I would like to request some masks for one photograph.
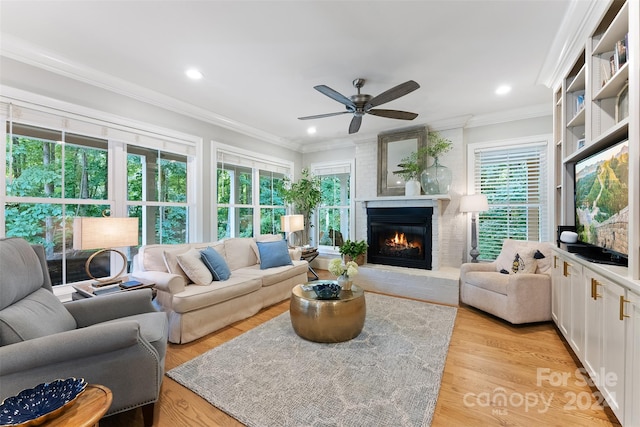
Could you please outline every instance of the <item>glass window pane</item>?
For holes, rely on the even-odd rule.
[[[282,232],[281,227],[280,221],[280,217],[286,214],[285,208],[261,208],[260,211],[260,234],[277,234]]]
[[[253,208],[238,208],[234,210],[237,212],[236,223],[236,230],[235,237],[253,237]]]
[[[319,228],[318,232],[319,240],[319,245],[328,246],[341,246],[348,237],[349,223],[348,225],[349,213],[349,209],[343,208],[324,208],[322,207],[318,209],[318,220]]]
[[[143,210],[144,214],[141,222],[146,229],[146,244],[173,244],[186,243],[188,226],[187,222],[188,214],[188,208],[184,207],[160,206],[146,206]]]
[[[259,172],[260,186],[260,205],[284,205],[282,198],[282,191],[284,184],[284,175],[278,173],[260,170]]]
[[[218,168],[217,173],[217,200],[218,204],[229,204],[231,199],[231,174],[229,171]]]
[[[27,137],[14,134],[12,138],[7,134],[6,155],[6,193],[10,196],[37,197],[61,197],[62,193],[61,183],[62,179],[61,144],[54,141]]]
[[[231,231],[230,224],[232,224],[231,220],[230,215],[231,210],[226,207],[221,207],[217,209],[218,229],[217,236],[219,240],[226,238],[231,237]]]
[[[187,158],[183,156],[161,152],[159,160],[160,166],[159,171],[160,175],[160,200],[164,202],[187,202]]]
[[[130,201],[142,201],[144,193],[143,190],[143,167],[144,157],[140,155],[128,153],[127,156],[127,192],[128,190],[127,199]]]
[[[108,161],[107,144],[103,141],[102,148],[96,148],[89,145],[67,143],[65,147],[65,191],[64,198],[70,198],[104,200],[108,199],[107,187],[108,177],[108,169],[107,165]],[[80,140],[80,138],[72,138],[75,139]]]

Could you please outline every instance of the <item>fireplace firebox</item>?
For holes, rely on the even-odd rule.
[[[367,262],[369,263],[432,270],[432,223],[433,207],[403,207],[401,208],[367,208],[367,231],[368,243]]]

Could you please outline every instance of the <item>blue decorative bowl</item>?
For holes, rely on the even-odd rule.
[[[33,388],[24,390],[17,395],[5,399],[0,406],[0,425],[15,426],[33,426],[41,424],[45,421],[59,415],[67,408],[72,405],[79,396],[85,389],[88,383],[83,379],[70,378],[56,380],[52,382],[40,384]]]
[[[313,289],[318,299],[337,299],[339,296],[342,289],[341,286],[334,282],[323,282],[325,283],[320,283],[313,286]]]

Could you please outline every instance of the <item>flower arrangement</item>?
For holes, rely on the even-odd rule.
[[[340,276],[344,274],[350,277],[352,277],[358,274],[358,265],[354,261],[350,261],[345,263],[344,264],[341,258],[333,258],[329,263],[328,269],[333,275]]]

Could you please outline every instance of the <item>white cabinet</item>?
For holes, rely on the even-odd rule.
[[[623,303],[622,310],[622,316],[630,316],[624,320],[627,324],[626,355],[626,367],[625,372],[626,376],[625,403],[625,409],[624,422],[625,426],[631,426],[636,427],[640,426],[640,295],[630,291],[627,294],[627,301]]]
[[[552,274],[552,313],[554,321],[609,406],[623,426],[640,427],[640,293],[637,281],[628,281],[623,267],[606,267],[588,262],[561,250],[554,249],[554,258]]]

